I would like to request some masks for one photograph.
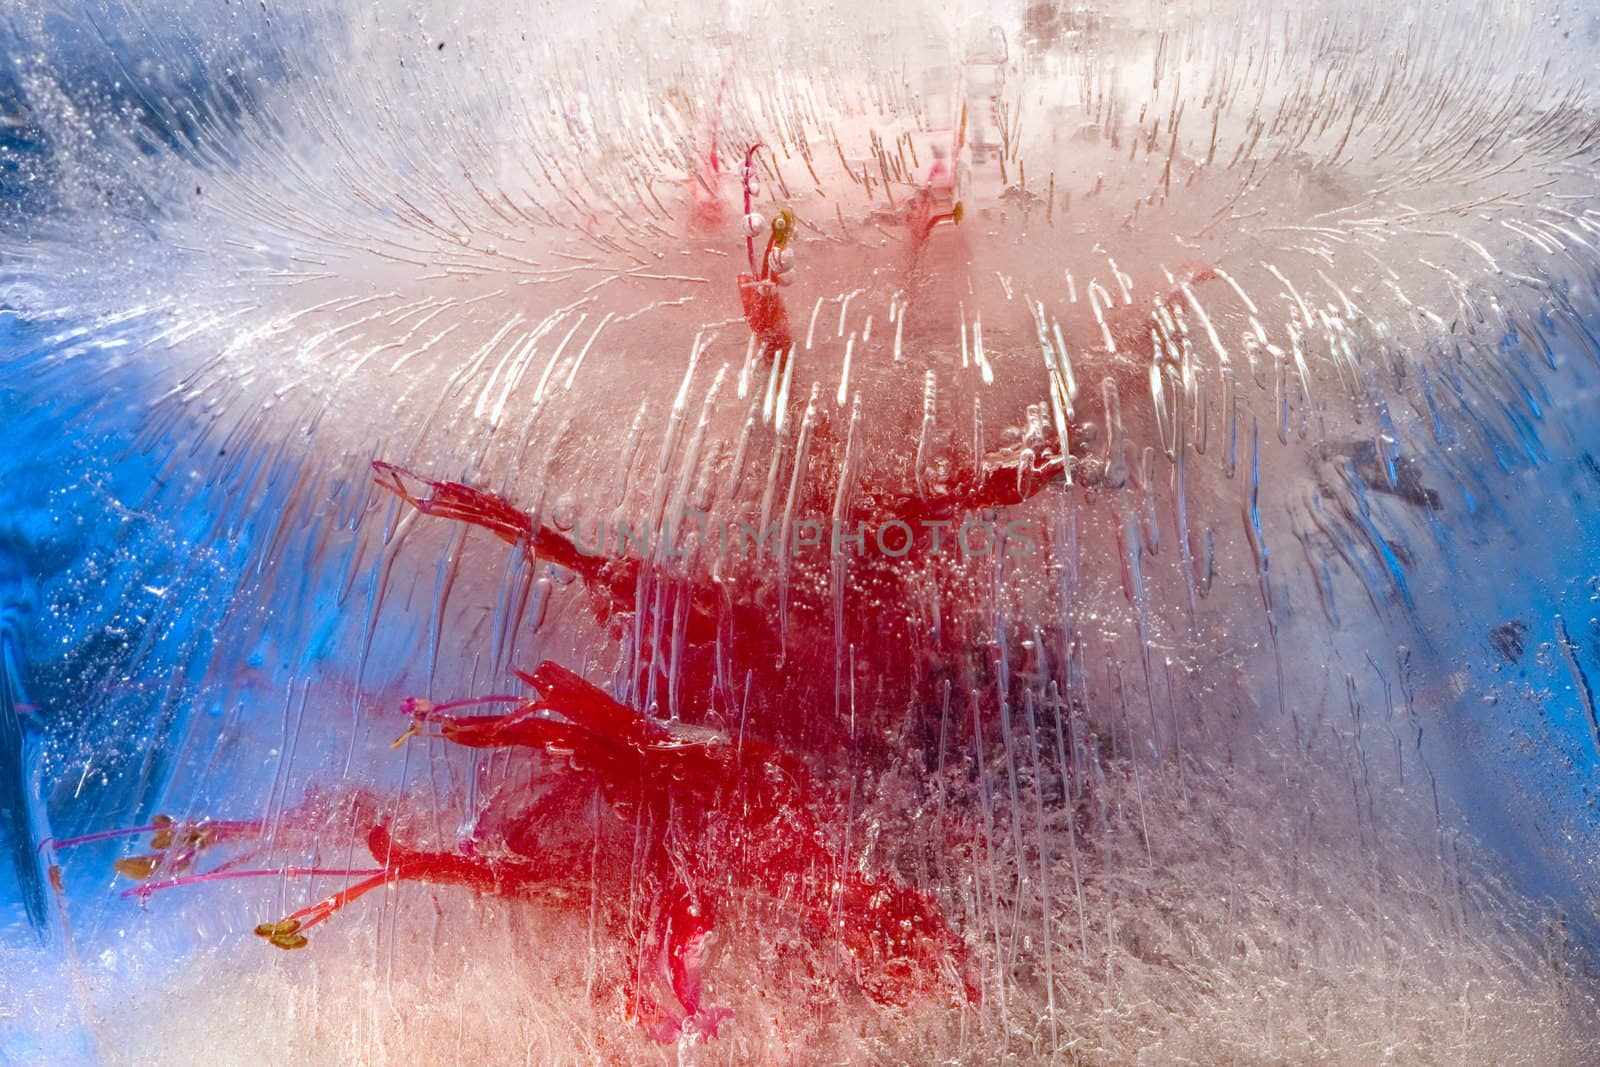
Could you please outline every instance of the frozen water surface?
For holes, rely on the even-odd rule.
[[[0,828],[0,1057],[22,1063],[760,1062],[1589,1063],[1596,1055],[1596,822],[1600,433],[1590,416],[1600,360],[1593,15],[1556,4],[585,4],[19,2],[0,16]]]

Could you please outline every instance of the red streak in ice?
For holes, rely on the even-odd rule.
[[[504,714],[454,717],[429,704],[416,705],[416,723],[455,745],[486,749],[521,748],[548,758],[556,782],[532,803],[486,813],[498,840],[492,848],[469,841],[458,851],[425,850],[403,845],[380,819],[366,833],[367,848],[382,868],[319,902],[257,929],[258,934],[283,949],[305,947],[305,933],[366,893],[390,882],[416,881],[588,911],[593,891],[620,899],[643,886],[651,902],[626,919],[625,942],[641,946],[625,987],[630,1014],[655,1038],[670,1041],[686,1030],[713,1037],[728,1009],[705,1003],[703,985],[720,900],[731,891],[755,891],[782,903],[804,933],[843,948],[863,992],[881,1004],[900,1004],[944,990],[977,997],[970,983],[949,984],[965,965],[965,948],[928,896],[889,877],[876,877],[842,864],[817,813],[821,799],[806,767],[791,755],[757,741],[643,716],[564,667],[547,661],[519,678],[537,692]],[[626,864],[592,865],[559,844],[563,825],[580,833],[589,825],[595,795],[634,845]],[[201,875],[131,891],[145,895],[159,887],[207,880]],[[244,877],[257,872],[231,872],[213,877]]]

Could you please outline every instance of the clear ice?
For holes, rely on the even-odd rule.
[[[0,15],[0,1062],[49,1063],[1592,1063],[1600,1056],[1596,776],[1600,766],[1600,420],[1600,110],[1591,78],[1600,18],[1560,0],[844,3],[747,0],[369,4],[359,0],[13,0]]]

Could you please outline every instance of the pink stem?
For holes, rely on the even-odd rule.
[[[57,849],[63,849],[98,841],[157,832],[164,829],[170,829],[176,824],[151,825],[100,831],[64,839],[45,838],[38,847],[41,851],[48,846]]]
[[[468,698],[463,698],[440,704],[434,705],[434,711],[445,711],[459,708],[491,703],[521,703],[525,698],[512,695],[491,695],[482,697]]]
[[[373,890],[399,878],[392,870],[381,870],[362,880],[347,886],[333,895],[294,913],[289,918],[298,922],[298,932],[302,933],[328,919],[339,910]]]
[[[238,830],[247,831],[257,831],[261,829],[260,823],[246,820],[207,820],[196,822],[185,822],[176,820],[163,824],[149,824],[141,826],[111,829],[63,839],[45,839],[39,844],[40,851],[49,846],[58,850],[99,841],[163,831],[205,830],[220,834]]]
[[[240,870],[217,871],[187,876],[158,883],[141,885],[124,891],[120,894],[123,898],[138,897],[143,900],[156,891],[190,884],[256,877],[276,876],[297,877],[324,875],[331,877],[373,877],[387,873],[385,869],[356,869],[305,867],[289,867]]]

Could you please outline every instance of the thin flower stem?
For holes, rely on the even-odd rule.
[[[500,694],[469,698],[463,698],[443,703],[429,705],[426,715],[453,710],[459,708],[494,703],[522,703],[527,698],[506,694]]]
[[[104,830],[62,839],[45,839],[39,846],[41,850],[47,846],[59,850],[100,841],[165,831],[175,833],[204,831],[216,835],[224,835],[239,831],[248,832],[261,830],[260,822],[245,820],[204,820],[189,822],[174,820],[152,823],[139,826]]]
[[[49,846],[59,850],[99,841],[158,832],[164,829],[170,829],[173,824],[148,824],[141,826],[105,830],[63,839],[45,838],[39,845],[40,851]]]
[[[268,876],[303,877],[322,875],[332,877],[353,877],[366,878],[388,874],[384,869],[357,869],[310,867],[288,867],[217,871],[181,877],[158,883],[142,885],[123,891],[120,895],[124,898],[138,897],[142,899],[159,890],[199,883]]]

